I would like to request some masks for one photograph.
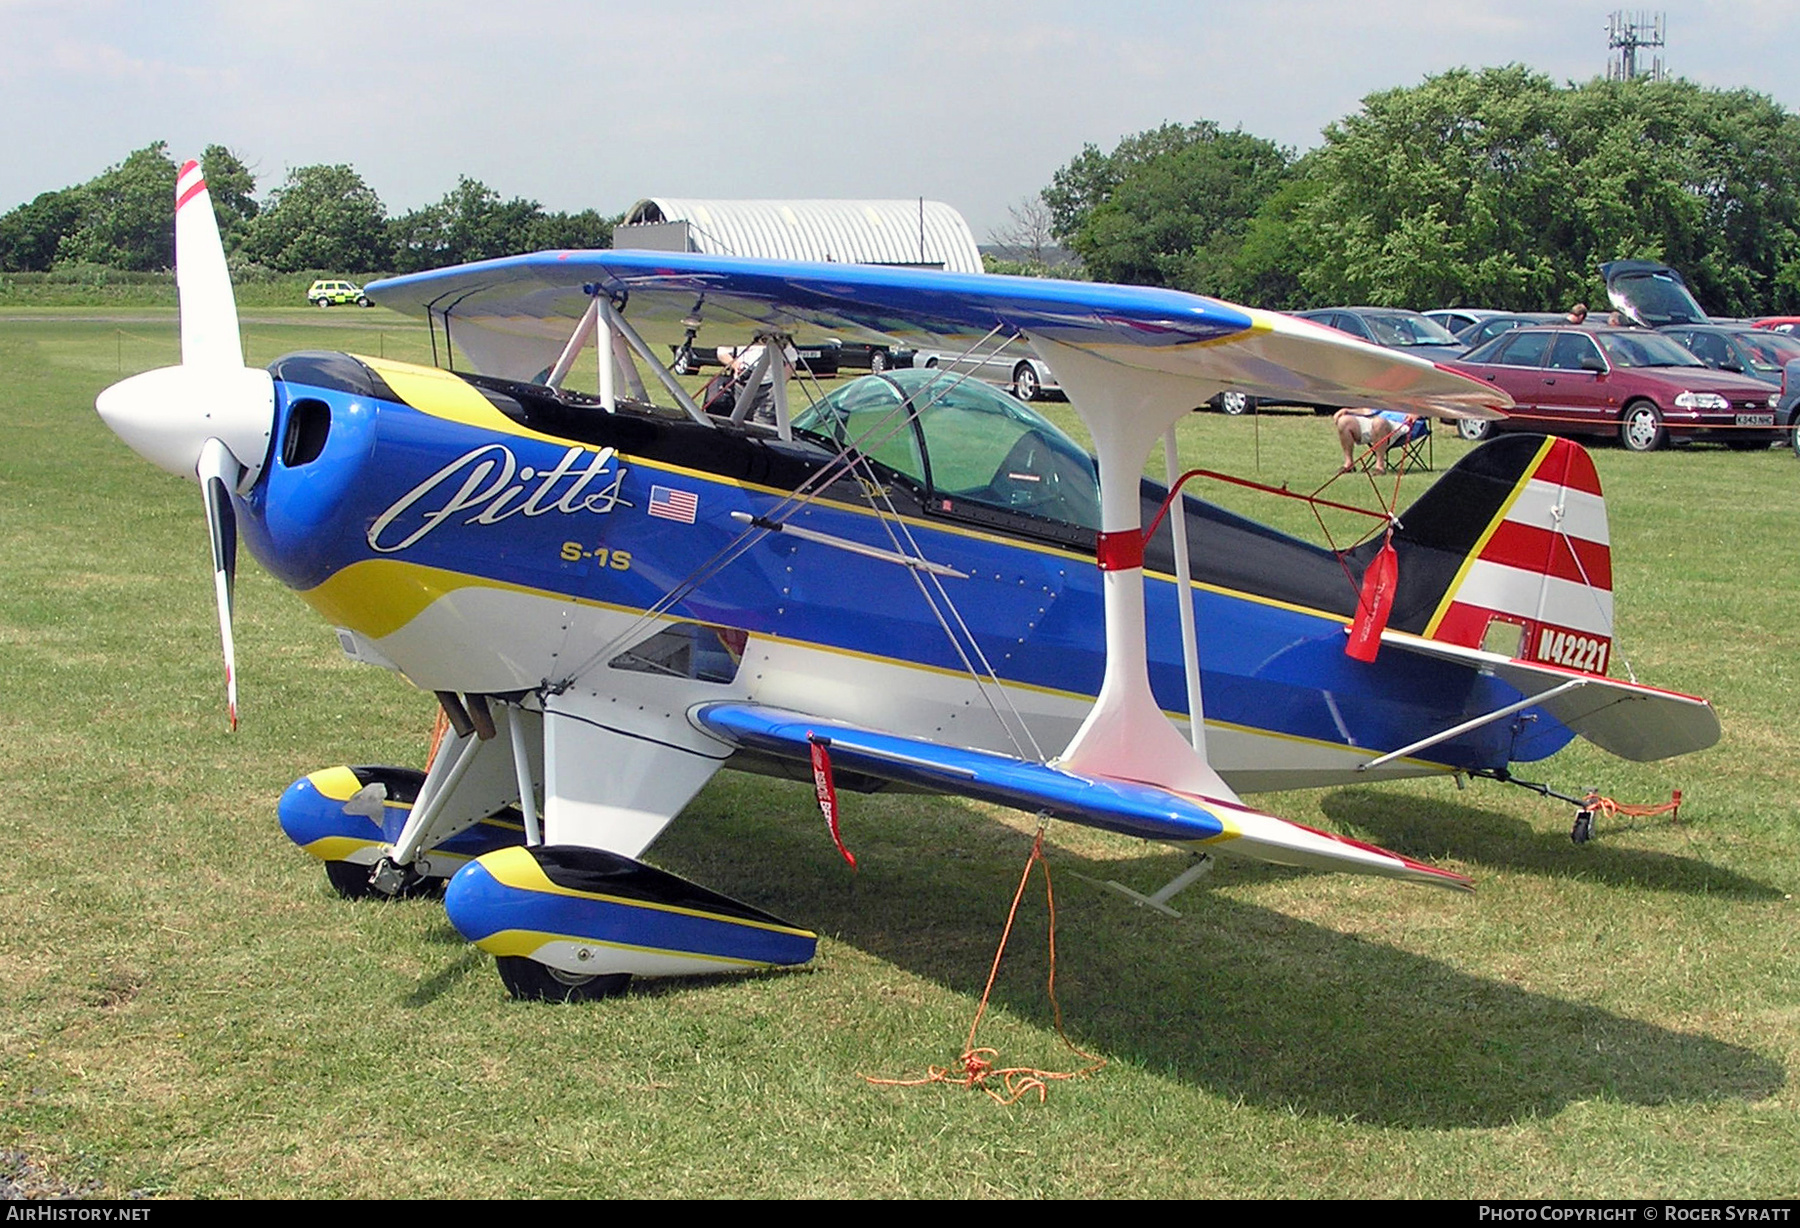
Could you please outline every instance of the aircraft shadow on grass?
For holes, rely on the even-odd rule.
[[[1144,858],[1095,862],[1047,842],[1058,886],[1058,992],[1073,1042],[1093,1052],[1254,1105],[1406,1128],[1486,1127],[1554,1113],[1589,1098],[1652,1105],[1763,1099],[1786,1084],[1782,1064],[1743,1046],[1672,1030],[1459,971],[1444,963],[1197,888],[1178,898],[1183,919],[1163,919],[1082,884],[1076,875],[1151,885],[1173,875],[1182,861],[1148,844]],[[864,870],[855,876],[836,857],[805,792],[795,788],[788,820],[740,819],[732,792],[708,790],[657,847],[657,859],[676,872],[693,875],[974,1000],[981,993],[1029,839],[953,802],[921,798],[882,799],[891,815],[917,804],[917,818],[886,828],[848,808],[844,831]],[[1048,1032],[1054,1017],[1044,986],[1045,921],[1041,885],[1033,877],[995,994],[996,1006]],[[1512,849],[1520,837],[1481,811],[1488,833],[1472,838],[1476,851],[1499,850],[1499,864],[1531,862]],[[1638,882],[1660,861],[1620,855],[1614,873]],[[671,981],[633,991],[671,995],[713,982]],[[1016,845],[1017,859],[994,856],[994,841]],[[1253,877],[1283,876],[1278,868],[1250,867]],[[1057,1047],[1029,1059],[1055,1062],[1064,1051]]]
[[[1609,844],[1607,820],[1600,820],[1597,840],[1581,846],[1572,845],[1566,830],[1543,831],[1516,817],[1485,809],[1380,789],[1344,789],[1325,794],[1320,805],[1325,814],[1352,834],[1430,861],[1452,859],[1473,866],[1660,891],[1729,896],[1748,900],[1780,900],[1785,894],[1781,888],[1693,858]],[[1677,821],[1659,817],[1636,822],[1672,823]],[[1622,824],[1615,822],[1609,830],[1619,832]]]

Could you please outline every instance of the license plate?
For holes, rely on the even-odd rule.
[[[1736,415],[1735,422],[1737,426],[1774,426],[1774,415],[1770,413],[1741,413]]]

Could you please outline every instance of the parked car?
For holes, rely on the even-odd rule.
[[[373,303],[364,293],[362,287],[346,280],[315,280],[308,289],[307,297],[310,304],[322,308],[353,303],[364,308],[372,307]]]
[[[1422,313],[1426,318],[1438,324],[1452,334],[1456,335],[1488,318],[1506,313],[1494,309],[1464,308],[1460,307],[1429,310]]]
[[[876,343],[844,342],[838,341],[838,368],[843,369],[864,369],[876,374],[891,369],[907,368],[914,365],[914,350],[903,347],[894,347]]]
[[[985,382],[1008,389],[1022,401],[1033,401],[1063,394],[1053,372],[1020,342],[1010,341],[996,349],[991,343],[980,347],[974,352],[920,350],[913,355],[912,366],[930,369],[941,369],[971,374]]]
[[[1756,379],[1776,389],[1779,396],[1775,424],[1794,434],[1796,449],[1800,452],[1800,337],[1753,328],[1741,323],[1671,326],[1660,331],[1674,338],[1712,368]]]
[[[1402,309],[1367,307],[1342,307],[1295,312],[1296,317],[1329,326],[1380,346],[1399,350],[1434,361],[1459,355],[1463,349],[1451,333],[1419,313]]]
[[[1787,434],[1775,426],[1779,393],[1758,380],[1710,369],[1671,337],[1643,329],[1568,327],[1520,327],[1446,365],[1495,384],[1512,396],[1516,405],[1502,420],[1458,422],[1461,437],[1477,441],[1496,431],[1525,431],[1573,435],[1614,435],[1628,450],[1644,452],[1660,449],[1672,439],[1706,439],[1743,449],[1764,447]]]
[[[1711,368],[1748,376],[1777,387],[1783,387],[1788,364],[1800,358],[1800,338],[1737,324],[1671,325],[1659,331],[1673,338]]]
[[[839,342],[832,341],[795,344],[798,369],[817,377],[835,377],[840,367]],[[694,375],[704,368],[723,366],[717,355],[718,347],[695,345],[684,349],[683,345],[671,344],[669,348],[672,356],[670,368],[675,375]],[[754,343],[744,342],[744,347]]]
[[[1793,334],[1800,330],[1800,316],[1771,316],[1758,318],[1753,321],[1753,327],[1788,334]]]
[[[1550,325],[1567,322],[1567,314],[1558,312],[1532,312],[1528,313],[1509,313],[1493,315],[1458,333],[1456,339],[1468,349],[1482,345],[1505,332],[1518,328],[1534,325]]]

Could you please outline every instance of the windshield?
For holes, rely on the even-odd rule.
[[[1013,398],[976,379],[938,370],[910,370],[867,376],[837,390],[794,419],[794,430],[857,448],[867,457],[910,480],[940,504],[965,502],[1017,512],[1088,529],[1100,528],[1098,486],[1094,461],[1057,428]]]
[[[1597,333],[1596,337],[1614,366],[1623,367],[1705,367],[1703,363],[1684,347],[1668,337],[1651,333],[1620,332],[1616,333]]]
[[[1757,369],[1774,373],[1785,367],[1786,363],[1800,357],[1800,339],[1776,334],[1763,335],[1759,332],[1746,332],[1735,335]]]
[[[1364,314],[1363,318],[1377,342],[1385,346],[1402,348],[1413,346],[1453,346],[1457,344],[1456,338],[1440,325],[1422,316]]]

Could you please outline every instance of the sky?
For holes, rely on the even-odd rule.
[[[1303,150],[1372,91],[1411,85],[1450,68],[1522,63],[1562,83],[1605,73],[1609,4],[1562,0],[1171,2],[1160,0],[654,0],[626,5],[603,0],[160,0],[0,0],[0,123],[10,154],[0,165],[0,210],[88,179],[151,141],[166,140],[178,162],[221,142],[252,166],[264,196],[295,166],[351,163],[395,214],[437,201],[463,174],[552,210],[618,213],[642,197],[935,198],[959,208],[983,242],[1088,142],[1108,151],[1123,137],[1164,123],[1207,119]],[[1711,88],[1751,88],[1799,111],[1800,4],[1790,0],[1691,0],[1665,5],[1669,71]]]

